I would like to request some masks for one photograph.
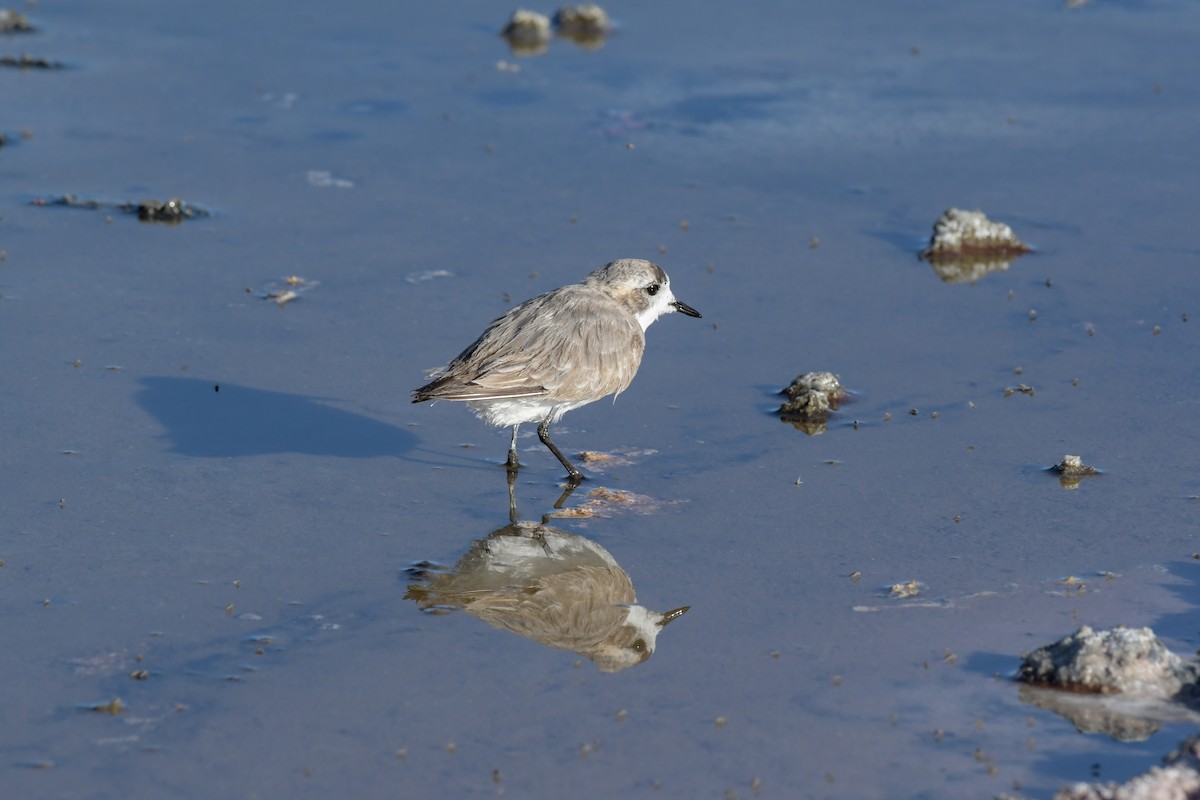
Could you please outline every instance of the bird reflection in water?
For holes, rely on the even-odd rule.
[[[415,568],[408,573],[417,580],[409,586],[404,598],[414,600],[421,610],[432,613],[458,608],[494,626],[531,638],[548,647],[573,651],[594,661],[602,672],[613,672],[645,662],[654,652],[660,630],[690,609],[687,605],[660,614],[637,604],[632,581],[604,547],[586,538],[543,524],[516,521],[475,542],[453,569]]]

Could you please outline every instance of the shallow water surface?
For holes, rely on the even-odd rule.
[[[204,10],[126,0],[102,5],[44,1],[31,11],[38,33],[0,38],[0,55],[28,52],[67,64],[58,71],[0,70],[0,360],[6,524],[0,550],[7,647],[0,650],[0,784],[8,797],[617,797],[990,797],[1007,790],[1047,798],[1067,780],[1123,779],[1146,769],[1196,727],[1185,718],[1147,724],[1143,741],[1116,742],[1031,703],[1009,679],[1021,654],[1080,626],[1150,625],[1179,653],[1196,651],[1200,286],[1195,228],[1200,96],[1194,82],[1200,7],[1182,2],[808,5],[612,4],[618,30],[594,51],[558,38],[541,57],[515,57],[497,35],[507,10],[481,1],[423,7],[211,2]],[[692,607],[660,634],[645,662],[607,673],[571,648],[512,633],[445,602],[421,611],[409,584],[509,525],[506,438],[452,403],[412,406],[408,393],[512,304],[624,256],[655,259],[702,321],[671,314],[651,327],[641,372],[626,393],[570,413],[554,430],[561,448],[620,456],[581,466],[591,478],[562,501],[561,466],[523,430],[516,512],[606,552],[649,610]],[[1036,251],[972,282],[948,283],[917,256],[935,219],[948,207],[978,208],[1011,225]],[[779,421],[777,392],[801,371],[835,370],[855,396],[814,434]],[[31,205],[64,192],[114,203],[179,196],[213,213],[178,225],[149,224],[118,212]],[[1104,472],[1068,488],[1044,470],[1071,452]],[[283,307],[262,297],[293,274],[316,284]],[[891,598],[890,585],[919,582],[918,596]]]

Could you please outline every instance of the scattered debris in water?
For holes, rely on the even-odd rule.
[[[553,24],[559,35],[586,49],[598,49],[604,45],[606,37],[611,33],[612,25],[606,12],[601,6],[591,3],[579,4],[581,5],[559,7],[553,18]]]
[[[603,139],[624,139],[634,131],[639,131],[647,128],[647,124],[637,116],[636,111],[620,108],[609,108],[599,113],[600,121],[596,131]]]
[[[55,205],[96,210],[105,206],[100,201],[83,199],[70,194],[66,194],[51,198],[36,198],[30,202],[35,206],[53,206]]]
[[[1034,387],[1022,383],[1014,387],[1005,387],[1003,394],[1004,397],[1010,397],[1016,394],[1023,394],[1031,397],[1035,395],[1036,391]]]
[[[427,270],[408,274],[405,278],[407,283],[414,284],[440,278],[453,277],[453,273],[443,269],[437,270]]]
[[[355,185],[353,181],[348,179],[333,176],[331,172],[324,170],[309,170],[306,174],[306,179],[309,185],[320,188],[327,188],[350,189]]]
[[[841,384],[838,375],[827,371],[801,373],[781,394],[786,394],[788,398],[777,411],[783,421],[792,423],[795,427],[813,435],[824,432],[829,413],[838,409],[840,404],[849,399],[849,394]]]
[[[545,15],[524,9],[515,10],[510,19],[501,32],[501,36],[506,39],[514,56],[534,56],[543,54],[547,51],[551,38],[551,20]]]
[[[64,63],[23,53],[19,56],[0,56],[0,67],[6,67],[27,70],[35,69],[42,70],[54,70],[66,68]]]
[[[925,588],[924,584],[914,579],[911,579],[906,582],[894,584],[888,588],[889,597],[893,599],[905,599],[914,597],[921,593]]]
[[[319,281],[307,279],[296,275],[291,275],[266,284],[256,293],[259,298],[275,302],[280,308],[300,297],[320,285]],[[247,293],[255,293],[250,289],[246,289]]]
[[[0,8],[0,34],[26,33],[34,32],[36,30],[31,24],[25,15],[9,9],[4,9]]]
[[[119,203],[83,198],[69,193],[53,197],[34,198],[30,204],[37,206],[61,206],[94,210],[113,209],[135,215],[143,222],[163,222],[169,224],[177,224],[187,219],[211,216],[209,211],[176,198],[172,198],[166,201],[148,200],[136,203],[132,202]]]
[[[119,697],[114,697],[112,700],[105,703],[97,703],[87,704],[81,707],[84,710],[100,713],[105,713],[115,715],[122,713],[125,708],[123,703]]]
[[[920,258],[929,262],[942,280],[948,283],[974,283],[989,272],[1007,269],[1015,259],[1029,252],[1031,248],[1019,239],[1008,225],[991,221],[982,212],[950,208],[935,223],[929,246],[919,254]]]

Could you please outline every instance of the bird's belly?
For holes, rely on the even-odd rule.
[[[592,400],[566,403],[545,397],[527,397],[486,400],[476,400],[467,402],[477,416],[489,424],[498,427],[507,427],[525,423],[540,422],[548,418],[552,424],[558,421],[566,412],[587,404]]]

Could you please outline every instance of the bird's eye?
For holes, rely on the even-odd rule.
[[[650,296],[656,295],[660,288],[660,284],[654,283],[656,284],[651,284],[644,289]]]
[[[646,645],[644,639],[638,639],[633,643],[632,648],[635,652],[644,652],[646,649]]]

